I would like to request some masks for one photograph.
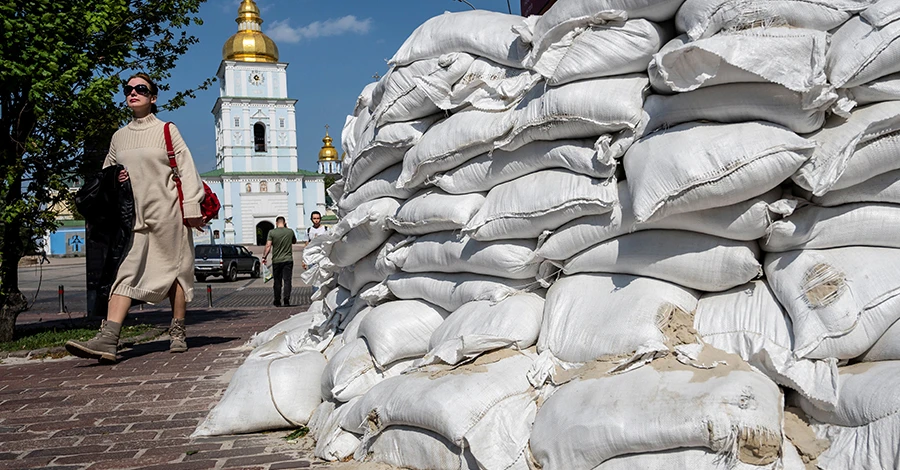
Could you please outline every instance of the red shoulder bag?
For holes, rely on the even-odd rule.
[[[170,130],[169,130],[171,122],[167,122],[164,126],[164,133],[169,164],[172,170],[178,193],[180,207],[183,215],[183,202],[184,198],[181,179],[176,160]],[[218,213],[221,207],[220,203],[216,195],[207,184],[203,182],[205,196],[200,206],[201,210],[201,214],[204,222],[208,222],[209,220],[218,218]]]

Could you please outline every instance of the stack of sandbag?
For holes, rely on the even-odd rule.
[[[878,397],[893,385],[886,377],[900,361],[900,243],[891,235],[900,225],[900,127],[899,3],[887,0],[559,0],[543,16],[523,17],[483,11],[444,14],[423,23],[396,52],[384,77],[364,89],[342,132],[342,146],[348,155],[341,179],[330,189],[341,222],[306,247],[304,280],[317,287],[315,315],[282,323],[255,337],[244,369],[257,371],[261,360],[320,357],[322,361],[293,368],[311,406],[255,426],[202,432],[235,432],[309,424],[319,458],[370,460],[406,468],[790,469],[899,468],[894,403]],[[250,410],[249,392],[275,382],[236,377],[211,417],[239,395]],[[267,409],[284,410],[276,399]]]

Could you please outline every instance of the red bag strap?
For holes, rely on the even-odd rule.
[[[173,145],[171,136],[170,129],[171,122],[166,122],[164,126],[164,134],[166,146],[167,154],[169,160],[169,164],[172,169],[173,175],[176,180],[180,180],[180,175],[178,169]]]

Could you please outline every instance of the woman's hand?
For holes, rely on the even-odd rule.
[[[195,218],[188,218],[184,219],[186,224],[190,227],[199,229],[202,233],[202,227],[206,226],[204,219],[201,217],[197,217]]]
[[[125,182],[129,179],[129,175],[128,174],[127,169],[123,169],[119,172],[118,177],[118,182],[121,183]]]

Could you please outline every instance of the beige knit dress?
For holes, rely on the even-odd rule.
[[[135,203],[135,222],[132,242],[119,268],[111,293],[155,304],[166,299],[173,282],[178,281],[184,289],[186,300],[191,301],[193,293],[194,248],[191,229],[183,224],[176,185],[168,160],[164,136],[164,122],[151,115],[134,120],[114,134],[104,165],[122,164],[127,169],[133,190]],[[201,217],[200,204],[204,197],[203,187],[189,150],[173,123],[170,129],[184,195],[184,217]]]

